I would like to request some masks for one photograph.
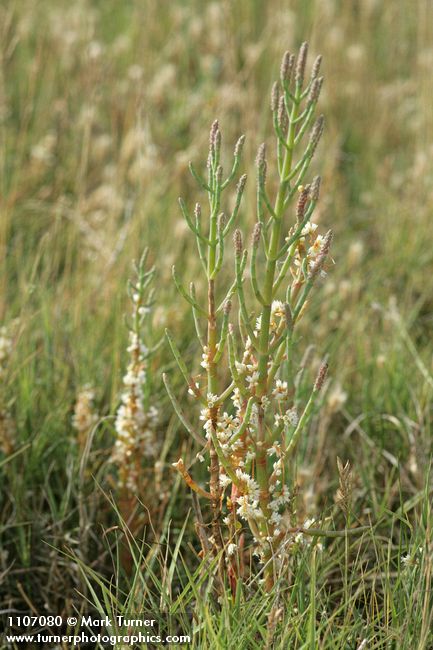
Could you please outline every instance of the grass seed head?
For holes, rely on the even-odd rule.
[[[238,140],[235,146],[234,152],[234,156],[235,158],[239,158],[242,152],[245,141],[245,135],[241,135]]]
[[[278,125],[283,135],[286,136],[287,132],[288,124],[288,118],[284,98],[282,95],[279,100],[278,107],[278,112],[277,119]]]
[[[350,511],[351,506],[353,482],[352,470],[349,460],[344,465],[339,457],[337,457],[337,465],[339,476],[339,487],[335,495],[335,501],[347,517]]]
[[[326,362],[322,362],[317,375],[314,386],[314,390],[315,392],[319,392],[322,388],[326,378],[328,371],[328,363],[325,361]]]
[[[218,120],[214,120],[211,126],[209,136],[209,151],[212,156],[214,155],[217,149],[218,142],[221,143],[221,135],[219,131],[219,125]],[[218,134],[219,132],[219,138]]]
[[[254,227],[252,238],[252,245],[255,249],[259,244],[261,235],[261,229],[262,231],[261,223],[257,222]]]
[[[307,59],[308,51],[308,42],[303,42],[299,50],[298,56],[297,58],[296,65],[295,78],[296,84],[302,87],[304,79],[306,63]]]
[[[256,165],[258,173],[258,177],[259,183],[264,185],[266,181],[267,166],[266,157],[266,147],[265,143],[262,143],[259,148],[256,158]]]
[[[242,253],[243,249],[242,234],[240,230],[236,228],[234,235],[234,243],[236,256],[240,256]]]
[[[279,101],[279,86],[278,82],[274,82],[271,93],[271,109],[273,113],[277,110]]]
[[[312,80],[313,80],[317,78],[320,71],[320,69],[322,61],[322,56],[318,55],[315,60],[313,64],[311,76]]]
[[[296,218],[299,225],[303,221],[307,202],[309,198],[310,192],[310,188],[311,187],[307,186],[302,188],[298,200],[296,208]]]
[[[283,56],[280,69],[280,78],[283,85],[290,84],[290,81],[294,65],[295,60],[295,56],[288,51],[286,51]]]
[[[312,201],[317,202],[320,194],[321,178],[320,176],[316,176],[313,180],[310,187],[310,196]]]
[[[247,179],[247,174],[243,174],[240,178],[237,185],[236,190],[237,194],[242,194],[244,190]]]
[[[225,213],[224,214],[223,212],[219,214],[218,219],[218,231],[221,232],[223,231],[227,222],[227,219]]]
[[[313,155],[316,149],[321,137],[323,133],[324,125],[324,119],[323,114],[317,118],[310,135],[309,143],[309,147],[311,152],[311,156]]]
[[[307,101],[308,104],[316,103],[318,101],[322,86],[323,82],[323,77],[321,77],[313,80],[311,86],[308,96]]]

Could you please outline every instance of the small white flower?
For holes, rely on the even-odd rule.
[[[205,369],[208,370],[209,368],[209,351],[207,346],[206,345],[203,349],[201,366]]]
[[[242,398],[240,392],[238,388],[235,388],[231,397],[231,401],[232,400],[235,407],[238,411],[241,409],[242,405]]]
[[[281,425],[288,426],[296,426],[298,423],[298,415],[295,408],[289,410],[283,415],[277,413],[274,417],[275,426],[277,427]]]
[[[279,379],[277,379],[275,385],[275,386],[272,392],[273,397],[278,400],[281,400],[287,397],[287,393],[288,385],[286,381],[283,381]]]
[[[211,434],[213,430],[213,423],[211,419],[208,419],[203,426],[203,427],[206,432],[206,438],[209,439],[211,438]]]
[[[235,554],[235,553],[237,550],[237,545],[233,543],[230,543],[227,548],[227,555],[230,557]]]
[[[267,449],[267,454],[268,456],[277,455],[281,450],[279,444],[275,442],[272,446]]]
[[[226,487],[231,483],[231,479],[225,474],[221,474],[219,480],[221,487],[225,488]]]
[[[282,517],[277,511],[274,511],[269,519],[269,522],[273,525],[277,526],[281,523]]]
[[[271,403],[269,398],[265,395],[261,397],[261,405],[264,411],[266,411],[269,407]]]
[[[98,417],[94,410],[94,406],[95,392],[91,387],[87,385],[78,394],[74,409],[74,413],[72,419],[72,423],[74,427],[80,434],[87,434],[97,421]]]
[[[208,407],[210,408],[214,407],[218,399],[218,396],[214,394],[210,393],[208,393],[207,396]]]
[[[281,476],[282,470],[282,460],[281,458],[279,459],[273,463],[273,474],[276,476]]]
[[[246,377],[246,381],[249,385],[250,390],[258,385],[259,378],[259,374],[257,370],[250,375]]]
[[[297,412],[295,408],[291,408],[293,409],[288,410],[285,415],[286,415],[288,423],[292,426],[297,426],[299,419]]]
[[[192,388],[188,388],[188,394],[195,397],[196,394]],[[195,382],[195,387],[198,391],[199,389],[199,383]]]
[[[309,258],[316,258],[319,253],[321,249],[324,239],[323,235],[318,235],[315,240],[313,244],[309,247],[308,252],[307,254]]]
[[[258,504],[258,501],[256,500],[251,501],[247,495],[243,496],[237,497],[237,514],[242,518],[246,520],[251,519],[259,519],[263,517],[263,514]]]
[[[304,227],[301,233],[301,236],[304,237],[315,233],[318,227],[318,225],[317,224],[312,222],[308,222]]]
[[[285,310],[284,303],[281,301],[276,300],[272,302],[271,309],[271,314],[274,316],[285,317]]]
[[[256,426],[258,422],[258,408],[257,404],[253,404],[251,412],[251,416],[250,421],[252,425]]]
[[[239,418],[236,417],[232,415],[230,415],[226,412],[225,411],[220,419],[220,420],[219,424],[222,429],[226,429],[230,431],[234,431],[235,430],[239,427],[240,423]]]

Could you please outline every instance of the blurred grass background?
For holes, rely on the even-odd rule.
[[[2,373],[0,437],[1,570],[5,578],[2,600],[7,607],[22,602],[22,590],[36,602],[46,590],[46,575],[52,575],[50,606],[62,608],[80,579],[50,546],[81,548],[79,506],[82,495],[71,417],[78,390],[87,383],[96,388],[98,413],[106,418],[96,432],[92,450],[92,471],[103,483],[113,434],[111,417],[117,405],[125,359],[127,332],[122,318],[128,303],[125,288],[132,262],[147,244],[158,272],[155,329],[169,323],[188,356],[198,359],[189,314],[172,289],[171,266],[174,262],[186,281],[196,277],[199,263],[178,209],[177,196],[195,201],[198,194],[188,172],[188,160],[205,165],[209,123],[219,118],[227,159],[239,134],[247,134],[243,165],[249,179],[240,220],[245,235],[253,230],[255,197],[254,160],[258,145],[265,140],[273,147],[268,96],[284,49],[294,50],[307,39],[312,55],[323,53],[325,84],[319,107],[326,117],[326,131],[313,166],[324,178],[318,221],[322,229],[335,229],[334,264],[303,325],[302,346],[314,344],[318,357],[329,352],[332,381],[323,415],[312,424],[312,443],[305,446],[302,473],[310,511],[329,498],[337,483],[335,460],[337,454],[353,461],[359,512],[377,518],[393,508],[403,492],[408,500],[424,490],[431,454],[433,267],[432,224],[433,200],[433,4],[428,0],[329,0],[171,1],[24,0],[0,4],[0,321],[13,338],[13,349]],[[93,552],[86,558],[101,569],[108,556],[99,557],[98,534],[110,521],[109,509],[89,509],[85,525],[93,531]],[[173,457],[185,442],[168,417],[159,435],[171,431]],[[162,366],[171,369],[171,356],[164,347],[154,371],[156,379]],[[158,400],[166,400],[157,379]],[[402,320],[391,316],[396,307]]]

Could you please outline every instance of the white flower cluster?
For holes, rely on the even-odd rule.
[[[272,495],[272,499],[269,504],[269,509],[273,512],[268,522],[275,527],[273,534],[275,538],[279,537],[284,530],[282,510],[290,503],[291,495],[286,485],[282,485],[281,489],[277,493],[276,489],[280,483],[279,481],[271,486],[275,488],[271,491]]]
[[[283,324],[285,324],[286,317],[285,312],[285,307],[283,301],[273,301],[271,306],[270,329],[271,332],[274,333],[280,329]]]
[[[0,328],[0,377],[5,373],[6,367],[10,356],[12,351],[13,343],[12,339],[9,334],[7,328],[4,326]]]
[[[224,489],[232,482],[228,475],[224,474],[220,474],[219,480],[220,486],[223,490]]]
[[[250,419],[244,435],[238,435],[245,417],[249,397],[255,397],[259,381],[258,360],[250,337],[246,337],[244,350],[240,361],[236,361],[236,370],[244,386],[235,387],[231,395],[234,410],[232,414],[221,410],[217,395],[208,393],[200,415],[206,439],[210,441],[215,436],[225,457],[236,475],[236,481],[226,474],[222,466],[219,481],[222,493],[234,483],[230,495],[227,499],[228,514],[222,519],[228,527],[233,526],[233,517],[237,517],[249,523],[259,557],[266,557],[265,548],[271,543],[274,552],[281,547],[284,554],[284,545],[281,541],[286,538],[288,517],[287,512],[291,499],[288,487],[284,483],[284,468],[283,451],[279,442],[275,441],[271,446],[258,442],[256,447],[251,444],[251,439],[256,440],[255,430],[258,425],[259,408],[266,412],[271,411],[269,419],[275,428],[294,427],[298,424],[298,415],[296,409],[285,406],[289,398],[287,381],[276,378],[268,395],[261,396],[249,409]],[[266,536],[260,531],[265,514],[260,503],[260,487],[255,478],[255,466],[256,454],[261,449],[260,444],[264,445],[268,457],[274,457],[268,485],[270,497],[268,503],[269,514],[266,523]],[[270,332],[276,340],[284,331],[287,317],[285,304],[281,301],[273,301],[270,319]],[[209,348],[203,346],[201,366],[207,371],[209,367]],[[255,331],[259,333],[262,326],[262,320],[260,316],[256,322]],[[232,543],[227,550],[228,556],[235,553],[236,546]],[[192,384],[188,392],[194,396],[198,396]],[[200,392],[200,387],[197,382],[194,387]]]
[[[270,332],[274,333],[280,329],[286,317],[285,314],[285,307],[283,301],[274,300],[271,305],[270,326]],[[256,331],[261,331],[261,316],[259,316],[256,321]]]
[[[409,553],[405,555],[401,556],[401,561],[403,568],[407,570],[411,567],[415,567],[419,565],[421,558],[423,554],[423,547],[418,547],[415,552]]]
[[[236,362],[236,368],[238,373],[244,380],[249,391],[254,393],[254,390],[257,386],[259,377],[257,361],[253,354],[253,346],[250,337],[247,337],[245,345],[245,350],[241,362]]]
[[[78,433],[79,437],[83,437],[88,434],[98,420],[98,415],[95,411],[95,407],[94,403],[95,397],[95,392],[90,385],[85,385],[79,393],[78,393],[74,408],[74,412],[72,418],[72,424]],[[79,442],[85,442],[83,439]]]
[[[246,397],[236,386],[231,397],[235,410],[235,415],[228,415],[225,411],[222,416],[213,411],[214,426],[211,418],[211,410],[215,403],[215,396],[207,395],[207,408],[202,409],[201,416],[208,440],[215,424],[215,432],[225,456],[234,461],[233,468],[237,475],[235,497],[231,496],[238,517],[249,522],[262,520],[264,516],[260,503],[260,494],[259,485],[247,469],[256,457],[256,450],[248,446],[248,435],[254,436],[253,430],[258,425],[258,404],[253,405],[247,433],[247,442],[241,459],[235,452],[246,442],[235,438],[245,415]],[[257,538],[253,533],[253,537],[259,549],[259,554],[263,553],[263,545],[279,543],[284,530],[283,519],[285,510],[290,501],[288,486],[282,485],[283,466],[282,449],[277,441],[267,449],[267,456],[277,456],[273,465],[269,486],[270,499],[269,506],[271,513],[267,522],[268,533],[267,538]],[[250,338],[247,338],[242,360],[236,363],[237,372],[245,382],[246,395],[254,394],[258,378],[257,362]],[[262,397],[260,405],[265,411],[269,410],[273,402],[281,406],[287,397],[288,385],[286,381],[276,379],[271,395]],[[275,300],[272,306],[271,327],[274,333],[280,332],[286,317],[284,303]],[[296,426],[298,419],[297,411],[292,408],[274,415],[274,426]],[[220,485],[223,490],[232,483],[231,478],[224,474],[220,478]],[[230,525],[231,517],[224,517],[225,524]],[[255,326],[257,331],[260,327],[260,318]]]
[[[130,334],[130,343],[128,347],[127,346],[127,350],[136,360],[140,357],[144,357],[148,353],[148,349],[140,339],[137,333],[132,331]]]
[[[300,532],[295,535],[295,542],[303,545],[307,545],[311,542],[311,538],[305,536],[304,532]],[[312,527],[315,522],[314,519],[308,518],[302,523],[301,527],[306,530]]]
[[[236,553],[237,549],[237,545],[234,543],[230,543],[227,547],[227,556],[230,557],[232,556]]]
[[[285,427],[289,426],[296,427],[298,423],[299,419],[297,412],[295,408],[288,409],[284,414],[276,414],[274,418],[275,426],[277,427],[281,425]]]
[[[237,498],[237,514],[246,521],[250,520],[255,520],[263,518],[263,514],[259,506],[258,501],[251,499],[248,495],[244,495]]]
[[[242,494],[236,498],[237,510],[238,515],[245,520],[255,520],[263,518],[263,513],[259,505],[259,501],[260,491],[258,483],[248,474],[240,469],[236,469],[236,474],[238,481],[238,488]]]
[[[282,458],[279,458],[278,460],[273,463],[273,471],[272,476],[277,477],[281,476],[282,472],[283,466]]]
[[[203,349],[201,366],[206,370],[210,369],[209,368],[209,350],[207,346],[204,346]]]
[[[156,450],[155,430],[158,418],[158,410],[153,406],[145,412],[143,388],[146,378],[144,356],[147,350],[137,334],[131,331],[128,349],[131,360],[123,379],[124,389],[116,416],[115,425],[117,436],[112,455],[112,461],[120,467],[119,478],[120,487],[125,487],[132,492],[136,491],[138,486],[137,463],[137,458],[146,457],[155,457]]]
[[[282,400],[286,398],[287,397],[287,393],[288,385],[286,381],[283,381],[279,379],[277,379],[275,385],[275,386],[272,392],[272,396],[277,400]]]
[[[296,250],[294,261],[295,265],[299,267],[302,266],[303,260],[307,257],[307,266],[308,270],[311,270],[324,242],[324,236],[316,233],[318,226],[314,222],[310,222],[303,228],[299,242],[300,243]],[[308,237],[309,241],[309,245],[307,249],[305,242]]]
[[[281,453],[281,448],[279,443],[275,442],[267,449],[267,455],[269,456],[276,455],[280,455]]]
[[[242,444],[241,440],[232,440],[241,425],[240,419],[233,415],[229,415],[226,411],[222,414],[217,414],[215,422],[215,434],[225,455],[228,456],[236,451]],[[203,427],[206,433],[205,436],[210,441],[214,423],[212,416],[212,410],[213,406],[212,402],[208,400],[208,407],[201,410],[200,418],[204,423]]]

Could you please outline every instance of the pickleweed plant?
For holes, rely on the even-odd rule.
[[[166,377],[165,383],[174,407],[187,430],[203,447],[209,458],[209,490],[204,489],[189,473],[182,458],[174,465],[191,488],[211,504],[212,520],[208,547],[222,553],[232,587],[239,575],[245,541],[244,528],[249,529],[254,551],[262,563],[266,587],[271,588],[286,556],[298,542],[300,531],[318,532],[309,524],[302,529],[296,526],[294,507],[295,458],[300,437],[306,432],[327,372],[327,363],[322,363],[308,399],[302,402],[295,357],[297,342],[294,331],[306,310],[310,293],[318,279],[325,276],[333,232],[321,235],[312,219],[319,198],[320,177],[316,176],[309,184],[305,181],[309,167],[323,132],[323,116],[314,118],[323,80],[320,74],[321,56],[314,61],[310,76],[306,77],[307,45],[303,43],[296,57],[286,51],[282,61],[279,82],[272,87],[271,106],[276,141],[277,183],[269,190],[265,144],[260,145],[257,156],[257,220],[253,229],[249,254],[245,248],[240,230],[234,231],[235,267],[233,284],[220,286],[220,272],[223,266],[226,240],[237,218],[246,179],[243,175],[238,182],[233,210],[227,215],[221,206],[221,195],[236,176],[244,137],[237,142],[232,171],[225,178],[221,162],[221,134],[217,121],[211,127],[206,180],[190,165],[192,175],[208,195],[209,217],[205,221],[200,204],[196,204],[193,216],[180,198],[181,211],[196,239],[199,255],[207,281],[207,304],[199,305],[194,285],[187,291],[182,285],[174,269],[173,274],[177,289],[190,304],[202,351],[201,365],[207,375],[192,378],[171,335],[167,333],[171,348],[191,394],[199,406],[204,436],[188,422]],[[236,296],[239,311],[236,328],[231,321],[232,303]],[[247,261],[251,291],[246,291]],[[207,321],[207,332],[202,332],[202,321]],[[254,308],[247,302],[251,296],[255,302]],[[230,382],[223,383],[229,372]]]
[[[154,291],[152,284],[155,272],[153,267],[146,271],[147,248],[138,263],[134,265],[135,276],[128,284],[128,293],[131,303],[131,319],[127,323],[129,331],[129,344],[127,350],[129,360],[126,373],[123,378],[123,390],[115,421],[116,438],[111,458],[112,463],[118,468],[116,488],[120,496],[119,507],[123,519],[128,522],[133,512],[137,497],[141,497],[147,502],[146,494],[155,466],[159,448],[156,436],[156,428],[159,416],[159,412],[154,400],[149,369],[149,364],[156,347],[152,342],[151,319]]]

